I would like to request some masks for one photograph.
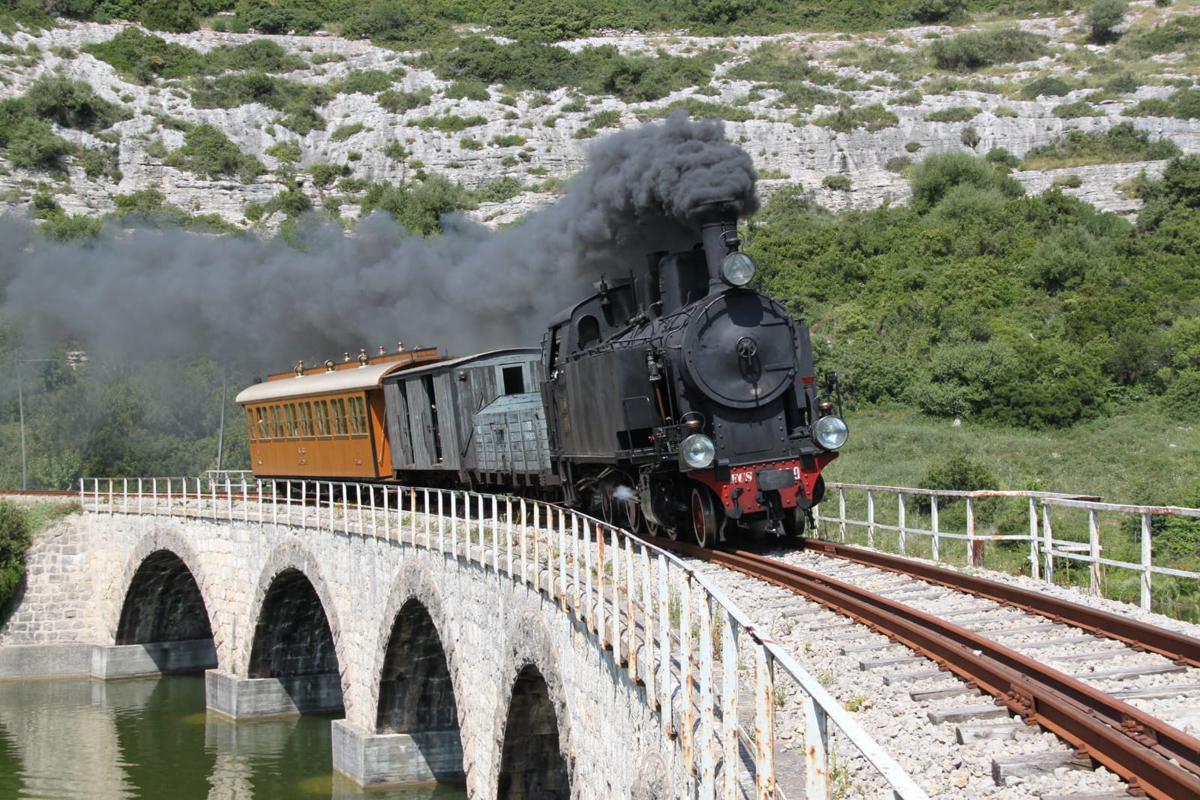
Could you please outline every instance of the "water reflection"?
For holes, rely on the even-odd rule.
[[[195,675],[112,682],[68,681],[0,683],[0,799],[52,798],[59,799],[191,798],[217,800],[282,797],[375,800],[456,800],[466,796],[462,788],[437,786],[364,792],[331,771],[330,717],[308,717],[235,723],[205,712],[203,678]]]

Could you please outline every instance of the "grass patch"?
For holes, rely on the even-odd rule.
[[[1123,56],[1140,59],[1155,55],[1174,52],[1196,52],[1200,47],[1200,16],[1179,15],[1149,29],[1129,32],[1118,46],[1118,52]]]
[[[638,113],[639,120],[644,121],[649,119],[664,118],[668,116],[677,109],[683,109],[694,119],[719,119],[730,121],[743,122],[757,117],[754,112],[746,108],[704,101],[691,97],[676,101],[660,108],[647,109]]]
[[[1147,132],[1137,130],[1132,123],[1121,123],[1103,133],[1089,133],[1081,131],[1070,131],[1065,137],[1054,143],[1032,149],[1026,153],[1023,163],[1024,169],[1045,169],[1059,167],[1070,167],[1096,164],[1169,159],[1181,154],[1180,148],[1170,139],[1151,140]]]
[[[363,131],[365,126],[360,121],[339,126],[330,135],[330,140],[338,142],[342,142]]]
[[[777,43],[766,43],[753,51],[748,60],[731,68],[727,74],[729,78],[759,82],[759,89],[765,88],[780,91],[783,103],[796,109],[801,113],[808,113],[815,105],[836,103],[841,96],[836,92],[822,87],[835,85],[838,79],[837,74],[815,67],[804,52],[789,49]]]
[[[868,72],[887,72],[907,80],[917,80],[924,75],[928,62],[925,52],[910,50],[902,50],[876,45],[857,44],[837,49],[827,55],[838,67],[857,67]]]
[[[825,175],[822,181],[822,187],[837,191],[850,191],[852,187],[850,177],[839,174]]]
[[[330,83],[329,88],[334,94],[348,94],[357,93],[373,95],[389,90],[396,80],[405,74],[405,70],[400,68],[391,72],[376,70],[354,70],[341,79]]]
[[[453,114],[424,117],[408,123],[424,130],[436,130],[447,133],[462,131],[467,128],[484,125],[488,122],[487,118],[481,115],[474,115],[466,118]]]
[[[1052,112],[1053,116],[1064,119],[1072,119],[1081,117],[1100,116],[1104,116],[1103,112],[1097,109],[1086,101],[1081,100],[1073,103],[1062,104],[1055,107]]]
[[[325,129],[325,121],[315,109],[332,99],[333,93],[329,88],[275,77],[262,72],[239,73],[201,81],[192,91],[192,103],[197,108],[231,108],[250,103],[259,103],[285,114],[278,123],[302,136],[314,129]]]
[[[277,43],[268,39],[260,39],[238,46],[222,45],[206,53],[181,45],[170,43],[158,36],[146,34],[136,27],[128,27],[106,42],[87,45],[82,50],[113,66],[117,71],[141,84],[152,83],[156,78],[177,79],[202,75],[213,75],[228,71],[288,72],[307,68],[308,64],[303,58],[289,53]]]
[[[424,88],[416,91],[408,92],[389,89],[378,94],[376,100],[382,108],[393,113],[400,113],[430,104],[432,100],[432,89]]]

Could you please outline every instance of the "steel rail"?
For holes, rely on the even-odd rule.
[[[664,543],[668,549],[749,574],[801,594],[864,623],[938,662],[1025,719],[1054,733],[1152,797],[1174,800],[1184,797],[1200,797],[1200,741],[1134,707],[1006,647],[933,616],[829,577],[743,551],[715,551],[678,543]]]
[[[1145,623],[1138,620],[1047,595],[907,558],[822,540],[807,539],[801,544],[804,549],[853,562],[910,575],[926,581],[985,598],[1089,631],[1097,635],[1121,641],[1139,650],[1145,650],[1164,655],[1178,665],[1200,667],[1200,639]]]

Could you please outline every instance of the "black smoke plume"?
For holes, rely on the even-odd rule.
[[[372,214],[347,235],[331,224],[314,229],[303,252],[276,242],[199,235],[175,230],[111,230],[89,244],[57,244],[33,236],[27,224],[0,220],[0,292],[6,312],[28,338],[76,340],[91,352],[125,357],[205,354],[262,371],[285,370],[299,358],[311,363],[360,347],[425,345],[458,355],[501,347],[539,344],[548,317],[584,295],[600,274],[624,275],[650,251],[691,247],[699,233],[690,211],[703,204],[728,200],[732,213],[745,217],[758,209],[754,170],[747,152],[725,141],[719,121],[692,121],[678,111],[664,122],[617,133],[593,145],[588,166],[559,201],[510,228],[494,232],[452,214],[443,220],[441,236],[428,239],[408,235],[386,215]]]

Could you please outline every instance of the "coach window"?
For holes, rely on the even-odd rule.
[[[332,415],[333,433],[336,435],[344,435],[347,433],[346,418],[346,406],[344,398],[336,398],[331,401],[332,407]]]
[[[285,436],[290,439],[299,437],[300,432],[297,423],[296,409],[294,404],[289,403],[283,406],[285,417]]]
[[[301,436],[310,437],[313,435],[312,420],[312,405],[308,402],[299,403],[300,421]]]
[[[256,441],[255,434],[255,430],[253,422],[252,413],[250,409],[245,409],[245,417],[249,442],[253,442]]]
[[[355,435],[361,435],[366,433],[366,424],[365,405],[362,397],[350,397],[350,419],[351,433]]]
[[[319,400],[314,403],[315,420],[316,436],[325,436],[329,434],[328,417],[328,402],[324,400]]]
[[[272,438],[279,439],[285,438],[285,426],[281,404],[269,407],[269,415],[272,431]]]
[[[507,366],[502,368],[503,391],[504,395],[521,394],[525,392],[524,383],[523,367],[519,365]]]

